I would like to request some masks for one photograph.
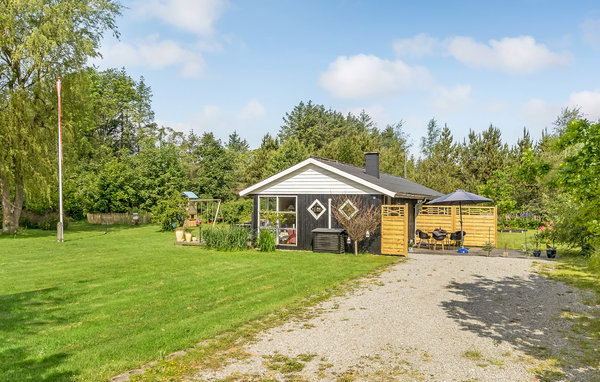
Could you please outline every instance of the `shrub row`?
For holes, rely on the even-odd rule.
[[[23,228],[27,228],[47,230],[56,230],[59,219],[59,214],[56,212],[50,212],[43,214],[36,214],[27,210],[23,210],[21,216],[19,220],[19,226]],[[69,224],[69,219],[66,217],[64,217],[63,222],[63,229],[66,230]]]
[[[248,249],[249,230],[246,228],[233,225],[228,226],[224,225],[219,225],[212,227],[202,229],[202,239],[208,248],[210,248],[222,251],[233,251]]]

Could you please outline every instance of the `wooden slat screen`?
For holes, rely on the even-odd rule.
[[[132,224],[133,219],[133,215],[129,213],[115,213],[93,214],[87,213],[87,220],[89,224],[108,225],[118,225],[116,224],[127,225]],[[151,222],[151,213],[140,213],[138,216],[138,224],[147,224]]]
[[[495,206],[491,207],[473,206],[462,206],[463,226],[465,233],[465,246],[483,246],[486,242],[491,241],[495,246],[497,243],[497,209]],[[449,232],[455,232],[460,230],[460,215],[458,206],[447,207],[433,206],[422,206],[417,217],[417,228],[425,232],[430,232],[437,228],[441,228]]]
[[[381,250],[382,254],[395,255],[407,255],[408,251],[408,231],[408,205],[382,205],[381,224]]]

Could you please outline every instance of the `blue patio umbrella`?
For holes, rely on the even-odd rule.
[[[476,204],[488,202],[492,202],[493,200],[482,196],[467,192],[463,190],[457,190],[449,194],[444,195],[436,199],[430,201],[425,204],[432,205],[459,205],[460,216],[461,232],[461,248],[456,252],[461,253],[468,253],[468,250],[464,248],[463,226],[462,213],[462,204]]]

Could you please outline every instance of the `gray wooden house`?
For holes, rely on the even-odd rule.
[[[275,228],[277,247],[304,250],[312,250],[313,230],[317,228],[336,228],[341,227],[330,210],[335,207],[332,203],[333,199],[342,200],[350,195],[356,195],[361,198],[364,205],[374,204],[378,207],[383,206],[401,206],[390,215],[403,217],[405,222],[399,232],[405,249],[407,240],[414,239],[415,206],[420,202],[442,196],[439,192],[401,177],[379,172],[379,153],[365,153],[366,166],[364,168],[314,156],[241,191],[240,196],[254,196],[254,208],[252,218],[252,228],[258,233],[265,227]],[[391,230],[377,230],[366,240],[361,249],[376,254],[389,252],[385,244],[382,248],[382,235],[384,240]],[[352,213],[352,206],[345,203],[341,208],[348,213]],[[272,221],[273,212],[278,213],[278,222]]]

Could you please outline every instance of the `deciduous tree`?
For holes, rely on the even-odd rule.
[[[51,1],[0,1],[0,97],[0,191],[2,197],[3,219],[2,231],[12,233],[18,230],[18,222],[25,195],[31,189],[42,189],[45,181],[52,172],[48,170],[56,160],[56,156],[48,154],[54,152],[56,134],[49,126],[55,126],[55,98],[49,96],[57,77],[81,68],[89,57],[96,56],[102,34],[107,30],[117,31],[114,20],[119,13],[120,5],[114,0],[55,0]]]
[[[349,237],[354,243],[354,252],[356,257],[358,254],[358,244],[366,238],[368,232],[372,233],[376,230],[380,223],[380,216],[379,209],[375,204],[365,205],[360,197],[356,195],[347,197],[335,196],[333,200],[335,208],[332,208],[332,212],[335,218],[345,229]],[[348,199],[358,211],[356,213],[344,214],[339,210]]]

